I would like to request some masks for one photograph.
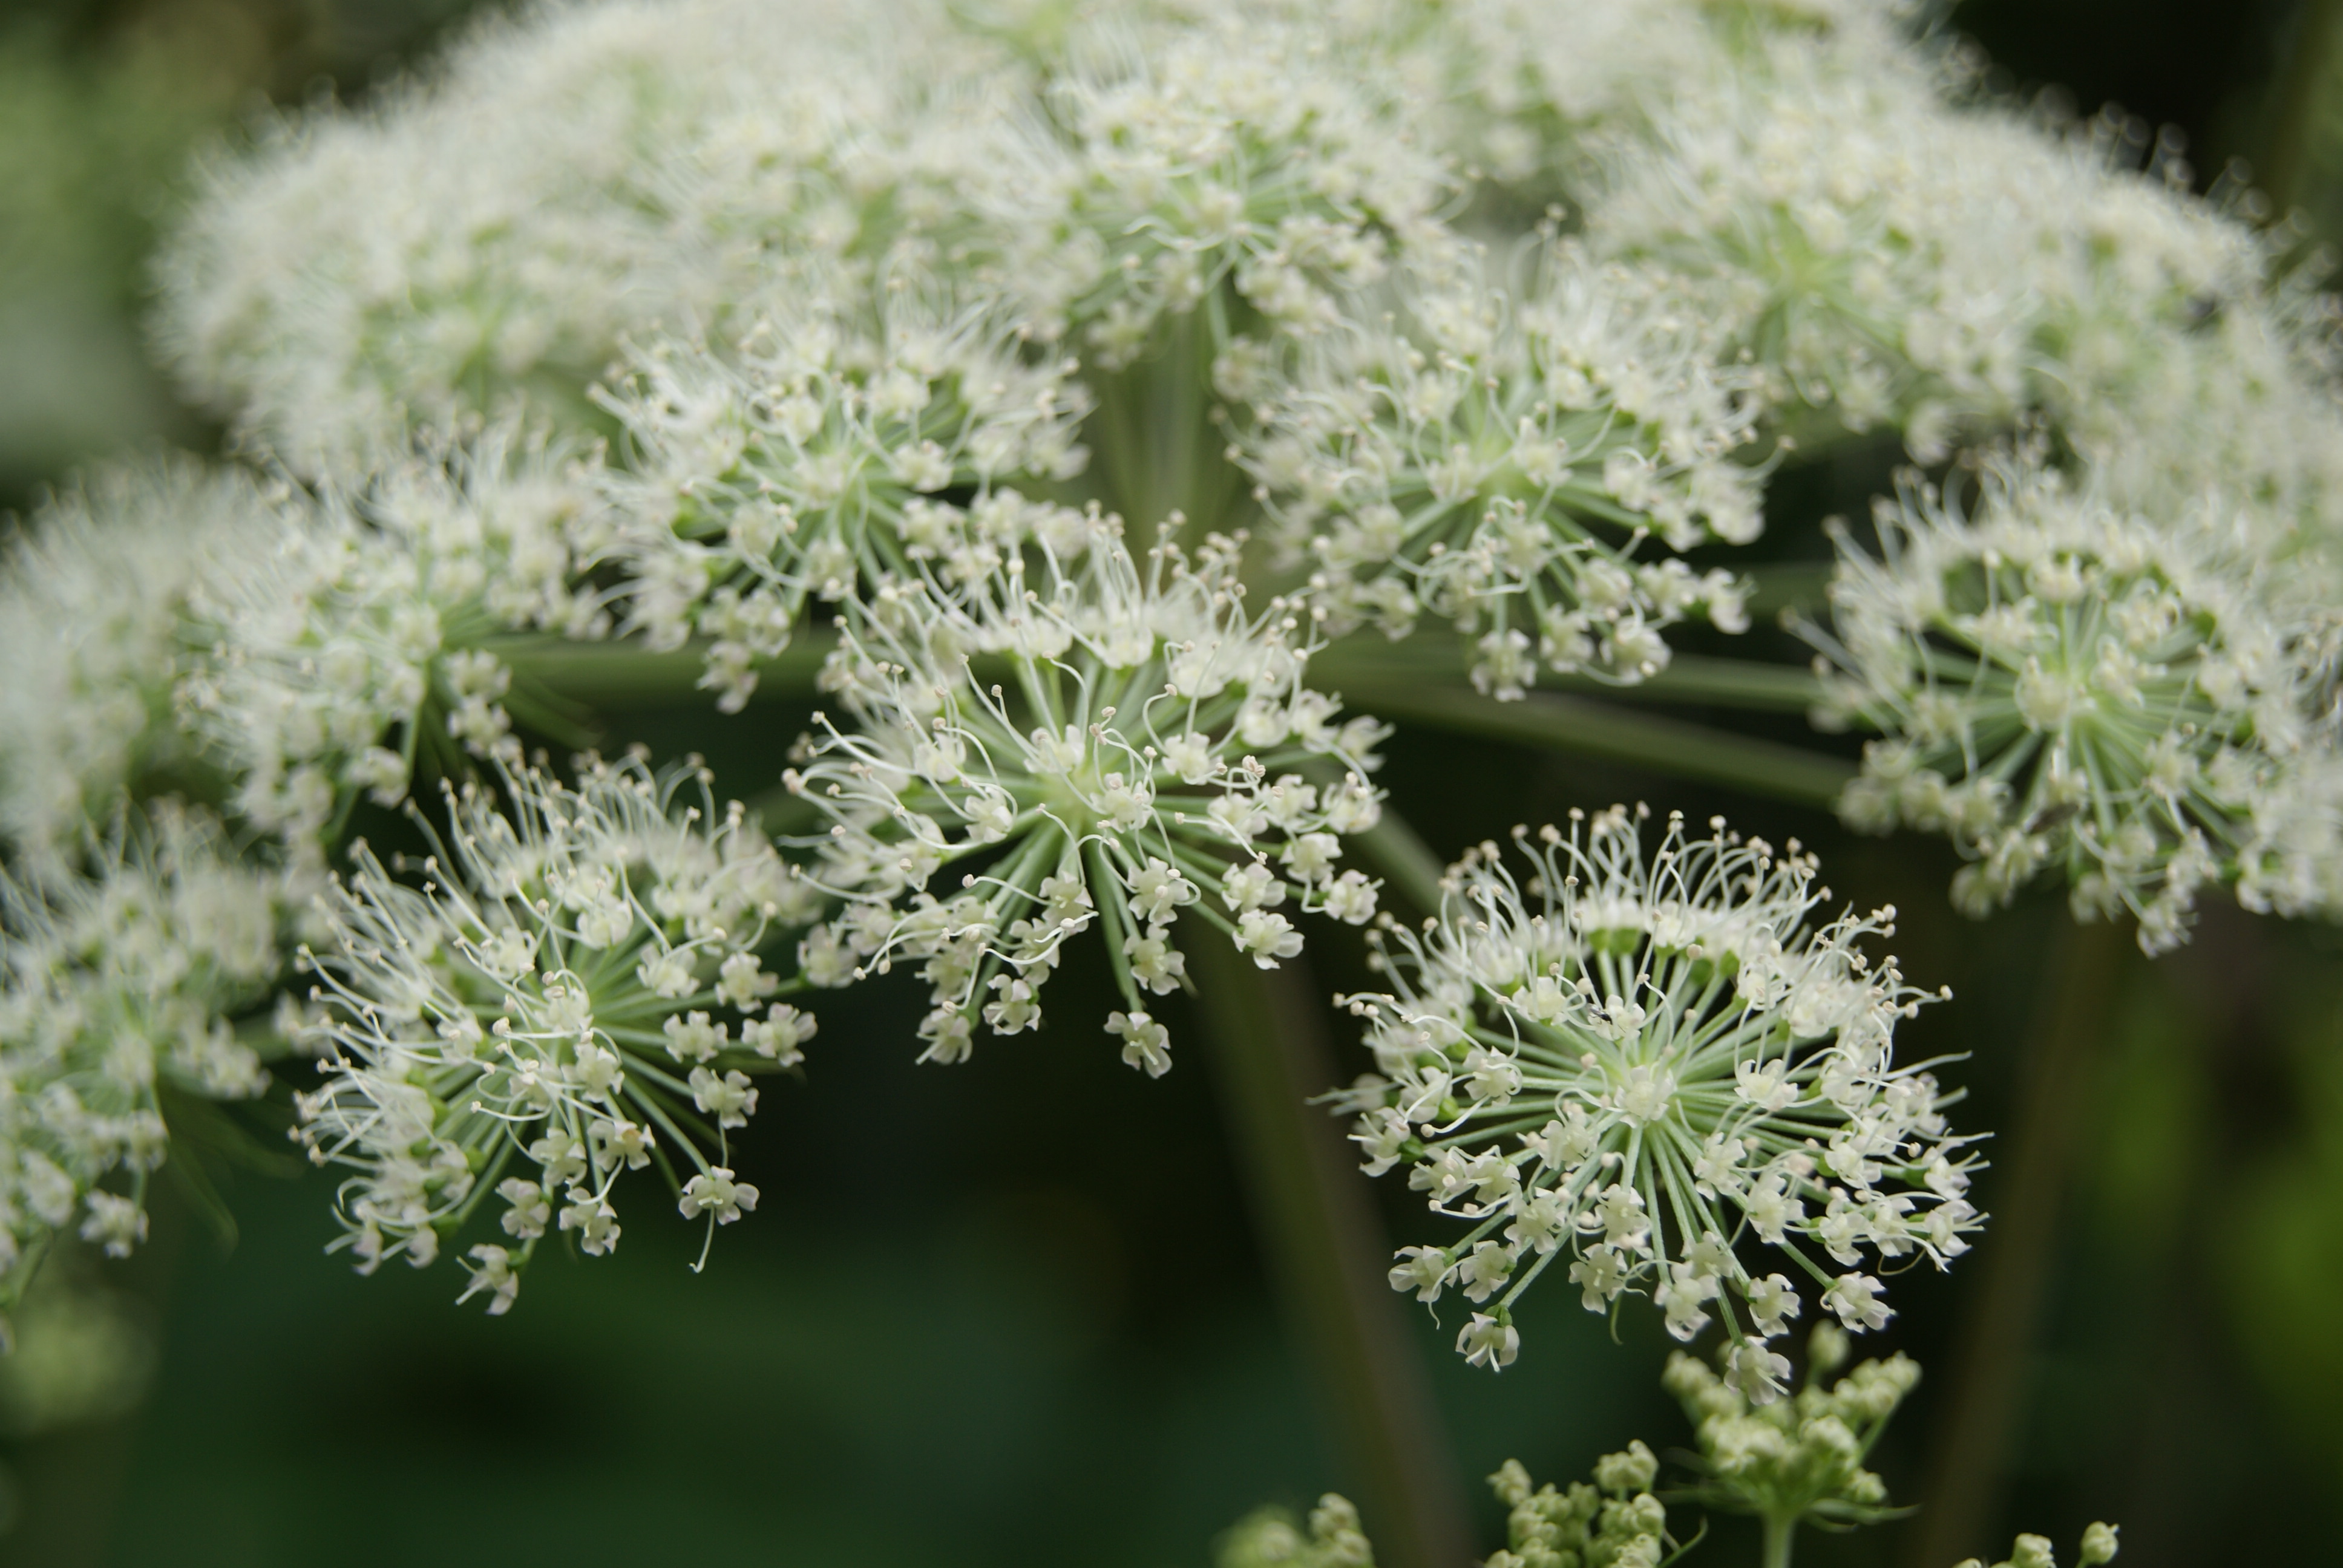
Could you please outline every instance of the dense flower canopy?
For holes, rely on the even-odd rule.
[[[2176,944],[2207,889],[2289,916],[2343,908],[2334,518],[2343,477],[2334,312],[2235,194],[2198,198],[2177,156],[2110,119],[2065,126],[1995,97],[1958,47],[1896,0],[1296,0],[818,5],[767,0],[566,0],[488,23],[365,110],[311,107],[210,161],[157,266],[156,338],[186,388],[232,427],[235,460],[103,469],[46,505],[0,568],[0,845],[15,976],[0,1048],[43,1083],[85,1071],[55,996],[113,973],[147,923],[77,949],[46,935],[166,868],[217,861],[251,943],[152,968],[176,1020],[156,1070],[202,1094],[245,1094],[288,1029],[324,1051],[304,1136],[352,1175],[341,1205],[357,1257],[428,1262],[492,1195],[505,1240],[473,1248],[477,1286],[499,1311],[540,1231],[615,1242],[617,1171],[657,1163],[687,1213],[728,1221],[754,1203],[726,1153],[762,1067],[793,1062],[812,1020],[776,999],[915,970],[930,993],[919,1050],[939,1062],[1041,1026],[1043,988],[1067,954],[1103,947],[1123,1060],[1160,1075],[1198,942],[1282,967],[1319,933],[1375,924],[1390,991],[1361,999],[1381,1076],[1354,1097],[1372,1164],[1406,1163],[1466,1240],[1410,1253],[1403,1282],[1480,1304],[1462,1348],[1492,1366],[1516,1353],[1506,1301],[1562,1254],[1591,1305],[1648,1290],[1680,1335],[1725,1317],[1745,1392],[1770,1392],[1801,1274],[1849,1324],[1878,1322],[1881,1262],[1957,1255],[1976,1221],[1941,1088],[1887,1048],[1919,994],[1864,950],[1887,915],[1807,921],[1823,899],[1805,852],[1608,813],[1458,867],[1425,930],[1382,917],[1405,874],[1373,717],[1344,709],[1329,647],[1389,637],[1388,668],[1471,704],[1573,681],[1648,694],[1749,628],[1765,595],[1746,562],[1828,548],[1774,487],[1796,464],[1884,436],[1922,467],[1862,530],[1840,528],[1829,603],[1807,605],[1821,719],[1871,737],[1847,818],[1949,832],[1969,859],[1955,895],[1979,912],[2055,870],[2082,915],[2135,919],[2149,950]],[[819,663],[820,704],[764,835],[684,770],[548,758],[592,747],[593,669],[664,669],[674,656],[718,724]],[[49,1230],[160,1154],[147,1121],[84,1145],[65,1094],[11,1100],[0,1163]],[[406,808],[429,861],[358,842],[369,814]],[[315,1010],[269,1024],[268,991],[315,984]],[[132,1070],[106,1115],[150,1118]]]

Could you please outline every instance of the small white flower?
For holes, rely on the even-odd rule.
[[[1850,1331],[1876,1330],[1884,1327],[1894,1312],[1880,1301],[1883,1287],[1876,1279],[1867,1275],[1851,1273],[1839,1276],[1825,1292],[1823,1304],[1837,1315],[1842,1324]]]
[[[692,1069],[688,1081],[697,1110],[718,1118],[719,1127],[727,1129],[743,1127],[755,1111],[759,1093],[744,1072],[734,1070],[726,1071],[720,1078],[706,1066]]]
[[[1492,1371],[1500,1371],[1513,1362],[1519,1351],[1519,1333],[1509,1321],[1475,1312],[1459,1335],[1456,1348],[1471,1365],[1485,1367]]]
[[[1141,1010],[1128,1014],[1119,1011],[1110,1013],[1106,1031],[1123,1040],[1122,1059],[1127,1064],[1144,1070],[1150,1078],[1161,1077],[1171,1069],[1168,1030]]]
[[[1236,940],[1237,948],[1252,957],[1257,967],[1266,969],[1276,968],[1278,960],[1299,955],[1303,944],[1302,937],[1282,914],[1256,910],[1244,912],[1239,919]]]
[[[687,1220],[709,1212],[718,1224],[729,1224],[755,1208],[760,1193],[756,1186],[736,1181],[730,1169],[712,1167],[686,1182],[679,1202],[679,1211]]]
[[[488,1314],[499,1316],[508,1312],[516,1299],[520,1278],[513,1270],[508,1251],[502,1247],[485,1243],[473,1246],[468,1255],[472,1261],[466,1263],[471,1277],[464,1292],[457,1298],[459,1304],[484,1291],[488,1292]]]

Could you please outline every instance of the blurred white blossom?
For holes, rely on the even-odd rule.
[[[235,472],[214,472],[185,458],[104,467],[41,507],[0,558],[0,838],[17,854],[46,861],[73,856],[91,825],[111,820],[141,775],[166,774],[192,748],[173,722],[171,687],[187,603],[211,573],[246,569],[266,549],[277,502]]]
[[[188,598],[187,656],[177,694],[186,727],[235,781],[238,813],[314,858],[360,795],[391,805],[403,799],[418,759],[518,754],[511,730],[512,674],[484,644],[507,632],[540,628],[573,638],[598,638],[610,622],[597,590],[580,581],[577,557],[599,540],[601,504],[575,460],[499,425],[436,454],[417,456],[315,503],[288,501],[246,529],[241,551],[210,563]]]
[[[2230,884],[2247,907],[2293,915],[2343,910],[2343,720],[2336,707],[2343,615],[2321,561],[2273,562],[2251,515],[2209,497],[2157,520],[2017,457],[1985,467],[1970,506],[1913,477],[1875,508],[1875,558],[1841,529],[1831,628],[1809,633],[1826,652],[1825,721],[1880,730],[1841,807],[1853,825],[1881,831],[1900,823],[1949,834],[1969,858],[1953,889],[1963,908],[1983,914],[2046,870],[2064,876],[2079,918],[2137,917],[2140,944],[2152,954],[2185,941],[2190,911],[2204,887]]]
[[[276,929],[285,885],[268,871],[239,864],[216,821],[166,801],[116,819],[74,860],[35,872],[0,868],[0,1295],[12,1297],[25,1282],[16,1266],[67,1226],[113,1256],[126,1256],[146,1234],[146,1179],[162,1161],[171,1135],[162,1118],[164,1091],[216,1099],[256,1095],[267,1079],[236,1020],[263,999],[279,967]]]

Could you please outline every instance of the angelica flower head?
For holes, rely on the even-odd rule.
[[[729,1130],[744,1126],[760,1096],[752,1074],[798,1064],[814,1021],[780,998],[801,982],[765,972],[761,950],[809,911],[771,844],[738,806],[717,810],[704,772],[689,767],[657,776],[637,757],[615,765],[583,758],[574,788],[535,769],[499,769],[500,789],[446,786],[450,828],[419,866],[420,886],[398,879],[362,842],[318,909],[327,937],[301,958],[317,980],[323,1082],[299,1098],[297,1138],[316,1162],[350,1169],[338,1202],[346,1248],[366,1272],[394,1254],[426,1267],[492,1197],[502,1240],[472,1248],[474,1289],[488,1291],[492,1313],[510,1306],[518,1273],[547,1231],[568,1233],[592,1256],[618,1244],[617,1177],[656,1161],[675,1179],[682,1214],[720,1224],[755,1207],[756,1189],[737,1181],[726,1159]]]
[[[1079,473],[1087,456],[1073,435],[1090,403],[1065,358],[1028,359],[997,310],[963,307],[900,271],[867,291],[787,292],[720,347],[662,339],[636,357],[628,377],[599,396],[624,426],[635,461],[607,478],[625,523],[608,545],[630,585],[627,623],[656,647],[677,647],[695,632],[710,639],[707,679],[727,711],[737,711],[755,687],[754,661],[779,654],[799,628],[809,603],[835,601],[939,548],[1014,547],[1034,522],[1011,482],[1047,485]],[[941,491],[980,491],[973,530],[964,511],[938,498]]]
[[[1745,628],[1742,588],[1724,570],[1698,577],[1676,558],[1638,563],[1634,548],[1652,534],[1677,551],[1714,538],[1744,544],[1758,533],[1760,467],[1735,459],[1755,431],[1747,374],[1720,361],[1714,336],[1658,274],[1595,265],[1564,246],[1514,296],[1448,282],[1422,287],[1383,324],[1336,335],[1304,356],[1297,377],[1270,393],[1244,451],[1287,553],[1319,568],[1311,588],[1338,631],[1368,621],[1397,638],[1428,610],[1476,641],[1475,685],[1517,698],[1541,668],[1636,682],[1666,664],[1665,628],[1695,613],[1730,632]]]
[[[189,596],[178,700],[184,727],[235,779],[240,815],[313,859],[359,794],[392,805],[404,798],[418,758],[453,763],[466,754],[518,756],[511,713],[558,720],[482,643],[506,632],[539,628],[575,638],[600,637],[611,620],[578,560],[598,541],[605,513],[578,459],[504,423],[419,452],[354,486],[328,487],[320,499],[292,496],[253,528],[246,551],[211,564]]]
[[[1777,1249],[1849,1328],[1877,1328],[1891,1315],[1871,1266],[1924,1255],[1941,1265],[1963,1251],[1980,1218],[1963,1196],[1973,1161],[1942,1115],[1946,1097],[1926,1071],[1894,1063],[1892,1032],[1924,1000],[1889,960],[1874,964],[1859,944],[1892,931],[1892,909],[1811,925],[1808,914],[1825,899],[1811,856],[1726,833],[1720,819],[1699,839],[1674,814],[1647,854],[1644,811],[1617,808],[1514,839],[1531,874],[1519,880],[1495,845],[1483,845],[1451,869],[1441,915],[1420,932],[1388,924],[1375,933],[1390,992],[1351,997],[1378,1068],[1344,1094],[1371,1175],[1403,1163],[1434,1211],[1470,1227],[1454,1242],[1403,1250],[1391,1281],[1428,1303],[1456,1289],[1480,1307],[1459,1348],[1494,1367],[1513,1359],[1510,1305],[1558,1258],[1591,1312],[1648,1292],[1676,1337],[1690,1340],[1718,1313],[1747,1354],[1752,1397],[1768,1397],[1779,1382],[1763,1345],[1802,1312],[1799,1286],[1744,1257],[1753,1240]]]
[[[1337,723],[1338,702],[1301,684],[1314,635],[1292,604],[1249,609],[1236,573],[1236,541],[1212,538],[1192,558],[1167,540],[1137,558],[1112,518],[1093,515],[1069,555],[1044,539],[954,585],[934,575],[890,584],[850,610],[823,684],[839,697],[847,722],[822,718],[786,783],[830,820],[807,876],[844,905],[800,950],[812,983],[836,984],[911,962],[933,990],[926,1059],[965,1057],[976,1024],[1012,1034],[1040,1024],[1040,994],[1069,940],[1097,923],[1127,1009],[1109,1020],[1131,1063],[1157,1074],[1169,1067],[1165,1031],[1145,1001],[1182,986],[1185,960],[1173,937],[1184,911],[1267,968],[1299,951],[1302,939],[1289,912],[1324,912],[1356,924],[1373,917],[1377,885],[1340,865],[1341,838],[1376,822],[1381,794],[1367,781],[1383,729],[1366,719]]]
[[[1027,158],[1045,199],[1016,214],[1004,249],[1003,282],[1044,334],[1059,317],[1082,324],[1079,344],[1102,367],[1121,367],[1150,344],[1160,323],[1227,293],[1214,317],[1224,327],[1230,306],[1277,334],[1308,337],[1342,319],[1344,297],[1380,279],[1395,262],[1442,267],[1458,253],[1457,239],[1438,214],[1461,187],[1452,163],[1418,131],[1424,111],[1420,85],[1388,36],[1342,28],[1303,10],[1213,5],[1180,14],[1145,5],[1101,8],[1059,47],[1027,125],[1035,134]],[[1032,278],[1046,280],[1055,294],[1037,298]]]
[[[2343,485],[2343,414],[2324,366],[2333,307],[2316,303],[2277,245],[2231,210],[2190,194],[2191,174],[2172,143],[2150,144],[2145,126],[2113,114],[2048,135],[2038,115],[1944,88],[1916,55],[1851,71],[1836,45],[1785,33],[1752,55],[1749,69],[1720,77],[1657,116],[1650,136],[1619,144],[1600,192],[1587,199],[1591,245],[1603,256],[1664,261],[1705,297],[1721,327],[1750,349],[1777,415],[1794,426],[1892,427],[1925,463],[2025,417],[2043,419],[2133,503],[2215,482],[2295,523],[2329,511]]]
[[[259,487],[232,473],[209,472],[190,458],[104,468],[45,502],[0,561],[0,835],[19,855],[55,860],[75,856],[91,825],[109,821],[142,776],[168,770],[186,749],[171,720],[171,678],[189,598],[224,562],[246,563],[266,545],[274,503]]]
[[[160,1096],[164,1089],[212,1099],[246,1098],[262,1091],[267,1077],[234,1022],[260,999],[277,970],[277,921],[286,886],[273,872],[240,864],[214,820],[166,800],[116,820],[67,861],[0,871],[0,1295],[13,1301],[45,1239],[81,1219],[79,1234],[120,1257],[146,1235],[145,1186],[169,1143]]]
[[[1875,508],[1876,558],[1841,530],[1831,629],[1808,632],[1826,655],[1825,721],[1880,730],[1841,807],[1855,826],[1946,831],[1972,861],[1955,880],[1955,900],[1976,914],[2003,904],[2038,874],[2063,874],[2078,917],[2137,916],[2141,946],[2153,954],[2183,941],[2196,898],[2206,886],[2231,885],[2247,907],[2294,915],[2343,906],[2343,759],[2334,703],[2342,627],[2315,558],[2279,566],[2249,517],[2209,498],[2157,521],[2020,457],[1986,466],[1972,504],[1910,477]]]
[[[586,391],[631,335],[717,320],[773,273],[773,255],[880,251],[940,206],[933,193],[1005,166],[988,152],[981,95],[954,94],[953,85],[1014,69],[976,36],[943,39],[920,5],[820,6],[752,0],[618,1],[498,20],[474,29],[429,80],[384,94],[367,114],[317,110],[264,130],[256,155],[203,169],[206,188],[162,257],[158,338],[188,387],[305,474],[315,476],[404,449],[410,431],[525,409],[577,432],[594,424]],[[929,85],[968,117],[943,122],[925,106]]]

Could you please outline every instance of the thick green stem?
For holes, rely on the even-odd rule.
[[[1383,718],[1427,725],[1540,749],[1576,752],[1807,806],[1831,807],[1856,769],[1848,762],[1793,747],[1572,698],[1534,693],[1515,701],[1500,701],[1459,686],[1414,678],[1380,677],[1358,670],[1347,672],[1341,689],[1345,702]],[[1313,664],[1310,677],[1313,684],[1332,681]]]
[[[1334,1080],[1336,1070],[1307,973],[1297,964],[1265,972],[1212,932],[1184,944],[1199,990],[1196,1009],[1254,1211],[1258,1235],[1292,1330],[1320,1389],[1322,1408],[1383,1568],[1462,1568],[1472,1555],[1462,1488],[1402,1305],[1384,1280],[1390,1249],[1337,1123],[1305,1102]]]
[[[2127,926],[2108,923],[2077,925],[2063,921],[2032,1026],[2012,1131],[1985,1196],[1994,1211],[1975,1261],[1979,1269],[1952,1362],[1951,1409],[1940,1423],[1912,1560],[1916,1568],[1936,1568],[1976,1552],[1986,1539],[2002,1539],[1997,1524],[2025,1401],[2032,1381],[2042,1300],[2056,1251],[2059,1211],[2077,1145],[2088,1131],[2084,1095],[2105,1039],[2117,982],[2132,943]]]
[[[1797,1520],[1795,1515],[1769,1515],[1764,1521],[1763,1568],[1790,1568],[1795,1530]]]

